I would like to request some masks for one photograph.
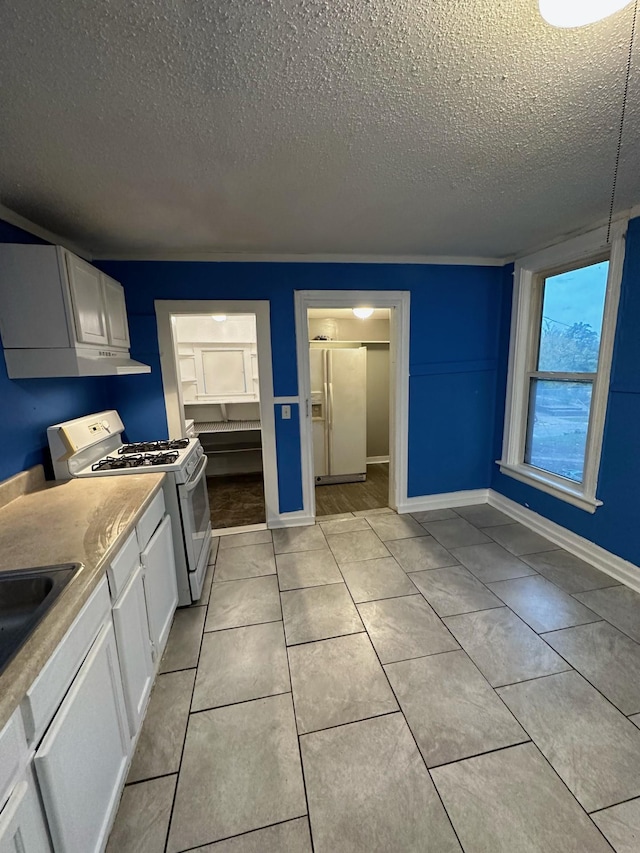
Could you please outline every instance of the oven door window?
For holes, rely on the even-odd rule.
[[[210,535],[210,512],[205,472],[203,468],[196,483],[191,483],[179,486],[180,500],[183,519],[185,542],[189,558],[189,571],[195,571],[199,561],[199,557],[206,540]]]

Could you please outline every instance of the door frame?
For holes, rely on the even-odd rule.
[[[300,412],[300,436],[304,514],[314,519],[316,514],[312,429],[310,405],[310,374],[307,312],[309,308],[349,308],[362,304],[375,308],[390,308],[390,398],[389,471],[389,504],[394,510],[407,503],[408,462],[409,345],[410,317],[410,291],[367,291],[325,290],[320,291],[294,291],[295,321]]]
[[[185,429],[183,416],[184,408],[178,370],[174,317],[181,315],[206,314],[254,314],[256,319],[259,384],[264,488],[267,527],[279,518],[276,447],[271,339],[270,304],[268,300],[155,300],[162,378],[169,433],[170,438],[184,437]]]

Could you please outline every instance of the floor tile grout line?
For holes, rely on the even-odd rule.
[[[514,687],[522,684],[526,684],[569,672],[576,672],[576,670],[567,662],[562,659],[566,664],[568,669],[559,670],[558,672],[545,673],[518,681],[495,685],[492,686],[494,690],[498,691],[506,687]]]
[[[337,639],[342,637],[355,635],[357,634],[366,633],[366,630],[363,626],[362,630],[354,631],[333,635],[326,637],[318,637],[300,642],[294,643],[290,643],[286,642],[286,629],[285,632],[285,643],[287,649],[308,645],[317,642],[321,642],[327,640]]]
[[[246,577],[232,578],[226,579],[222,581],[216,581],[215,576],[215,572],[212,582],[212,590],[215,585],[242,580],[247,580],[260,577],[268,577],[277,575],[276,574],[275,568],[274,571],[259,575],[251,575]]]
[[[577,599],[577,595],[589,594],[594,592],[598,592],[606,590],[615,589],[622,586],[628,588],[624,583],[618,582],[604,587],[600,587],[593,589],[587,590],[583,590],[572,593],[566,593],[570,596]],[[600,571],[599,568],[595,570]]]
[[[291,690],[286,691],[279,691],[275,693],[269,693],[262,695],[223,704],[209,707],[189,711],[189,718],[199,714],[248,704],[249,702],[260,701],[279,696],[291,695]]]
[[[246,837],[264,830],[283,825],[301,819],[308,818],[307,813],[299,815],[279,821],[234,835],[227,836],[223,838],[219,839],[215,842],[211,842],[205,845],[222,843]],[[202,845],[197,845],[199,846],[186,848],[178,852],[180,853],[193,853],[202,850]]]
[[[546,635],[559,633],[563,631],[567,631],[572,630],[576,628],[582,628],[583,626],[590,625],[599,624],[607,621],[601,617],[599,619],[590,621],[585,623],[580,623],[575,625],[571,625],[560,628],[552,629],[540,632],[536,632],[540,637],[544,639]]]
[[[399,705],[395,709],[374,714],[360,718],[344,721],[346,722],[332,724],[324,727],[303,732],[298,732],[298,738],[304,738],[328,731],[331,731],[364,722],[394,715],[402,712]]]
[[[608,810],[627,803],[636,801],[639,799],[638,795],[635,795],[616,802],[604,807],[587,812],[592,819],[594,814],[599,814]]]
[[[169,778],[167,777],[175,776],[177,782],[177,771],[173,771],[173,772],[157,774],[152,776],[146,777],[142,779],[137,779],[131,782],[125,782],[125,789],[160,779]]]
[[[273,619],[260,622],[253,622],[246,624],[208,630],[204,630],[202,634],[218,634],[229,631],[237,630],[242,628],[257,627],[262,625],[278,623],[283,621],[282,615],[280,619]]]
[[[426,765],[429,771],[438,770],[444,767],[448,767],[471,759],[489,755],[534,742],[527,734],[527,737],[509,744],[502,746],[484,750],[470,755],[465,755],[454,760],[430,766]]]

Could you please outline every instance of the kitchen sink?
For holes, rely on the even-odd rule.
[[[4,572],[0,572],[0,673],[23,644],[68,583],[80,568],[81,564],[66,564]]]

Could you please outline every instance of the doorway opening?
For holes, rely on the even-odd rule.
[[[390,329],[390,308],[361,309],[358,317],[350,308],[309,308],[308,313],[310,380],[316,511],[317,517],[353,511],[363,511],[387,507],[389,503],[389,423],[390,401],[389,365]]]
[[[301,419],[301,438],[305,508],[313,517],[389,507],[395,509],[405,504],[407,487],[409,294],[404,292],[315,291],[296,293],[296,331],[298,342],[298,376],[301,395],[306,403],[306,417]]]
[[[208,460],[207,481],[213,532],[218,533],[265,528],[273,514],[277,499],[275,465],[270,340],[267,310],[260,310],[262,303],[226,303],[208,302],[156,303],[161,351],[162,372],[170,434],[199,438]]]

